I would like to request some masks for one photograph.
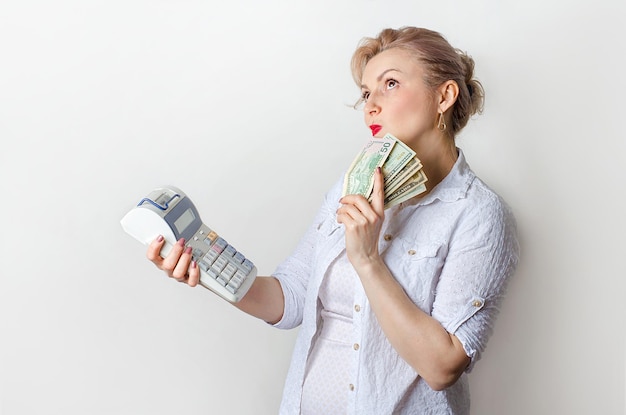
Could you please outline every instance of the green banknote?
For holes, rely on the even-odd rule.
[[[389,194],[385,193],[385,209],[389,208],[405,201],[426,191],[426,184],[427,178],[423,171],[420,170],[407,180],[398,188],[393,192]]]
[[[389,156],[396,142],[393,138],[384,137],[381,139],[372,139],[367,143],[353,161],[345,176],[343,191],[343,195],[352,194],[359,194],[367,198],[369,197],[373,188],[373,181],[374,173],[377,167],[382,167],[385,161]]]
[[[402,184],[416,173],[422,169],[422,165],[420,161],[417,157],[414,157],[390,180],[385,180],[385,193],[390,194],[402,185]]]
[[[404,167],[412,161],[416,155],[414,151],[400,140],[388,133],[383,137],[392,139],[396,142],[382,167],[386,188],[388,183],[392,182],[397,175],[403,171]]]
[[[370,139],[353,161],[345,176],[343,188],[343,195],[352,194],[359,194],[371,201],[374,179],[374,173],[377,167],[381,167],[384,179],[385,209],[392,207],[426,191],[426,184],[427,178],[422,169],[422,164],[412,149],[391,134],[387,134],[381,139]]]

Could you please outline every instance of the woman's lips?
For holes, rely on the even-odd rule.
[[[370,125],[370,127],[372,134],[374,137],[382,128],[382,126],[374,124]]]

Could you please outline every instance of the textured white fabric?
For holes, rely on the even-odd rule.
[[[355,283],[358,284],[358,277],[344,252],[331,266],[320,287],[319,296],[321,308],[320,314],[322,319],[319,335],[314,344],[308,362],[303,387],[301,411],[302,415],[342,415],[346,414],[347,400],[351,382],[354,382],[354,370],[351,366],[351,353],[355,352],[353,346],[350,342],[352,335],[352,314]]]
[[[460,340],[471,359],[468,373],[486,346],[509,278],[514,270],[519,256],[513,217],[506,204],[473,173],[459,149],[459,157],[449,175],[421,200],[389,210],[379,242],[379,248],[387,266],[415,304],[438,320],[444,328]],[[469,393],[466,373],[452,386],[442,391],[433,391],[405,361],[399,357],[382,332],[361,285],[355,284],[353,304],[360,306],[352,310],[352,343],[360,346],[351,355],[351,367],[354,371],[354,389],[348,395],[347,414],[469,414]],[[274,275],[280,282],[285,298],[284,317],[274,326],[285,329],[300,327],[285,385],[280,415],[300,414],[303,381],[308,358],[317,337],[321,320],[319,294],[320,286],[329,267],[345,249],[344,228],[335,221],[343,184],[339,180],[328,193],[314,221],[291,255],[277,268]]]

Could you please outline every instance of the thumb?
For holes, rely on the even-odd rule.
[[[382,170],[379,166],[374,173],[374,183],[371,202],[371,205],[373,209],[379,216],[383,216],[384,212],[384,201],[385,197],[384,190],[384,180]]]

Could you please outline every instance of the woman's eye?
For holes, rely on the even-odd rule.
[[[369,91],[363,91],[361,95],[361,100],[363,101],[367,101],[368,97],[369,99],[370,93]]]
[[[386,88],[387,90],[395,88],[398,84],[398,82],[397,81],[393,79],[390,79],[386,81]]]

